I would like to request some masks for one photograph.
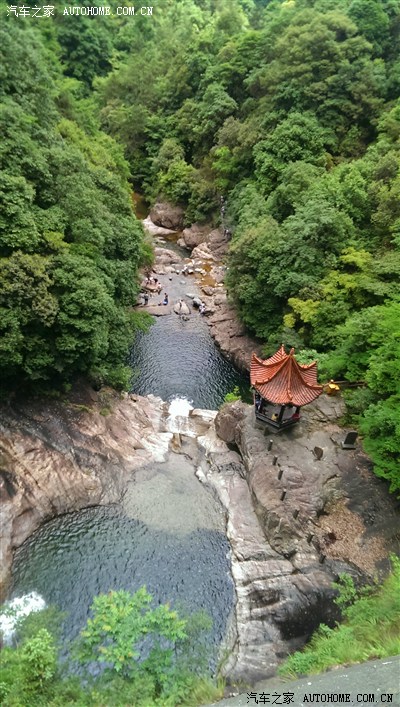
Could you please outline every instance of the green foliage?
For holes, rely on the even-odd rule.
[[[127,370],[122,366],[136,328],[126,308],[136,303],[138,289],[137,270],[141,261],[150,259],[150,253],[143,244],[141,227],[133,215],[127,179],[129,172],[120,147],[92,123],[88,135],[73,119],[82,115],[76,83],[67,84],[62,77],[51,29],[45,40],[31,23],[8,22],[1,31],[2,75],[0,123],[4,129],[0,160],[3,170],[0,182],[1,217],[0,222],[0,310],[2,385],[7,386],[58,386],[71,380],[77,373],[91,375],[121,387],[128,385]],[[73,52],[71,41],[82,51],[91,52],[105,26],[100,20],[97,27],[85,17],[71,18],[66,31],[59,27],[67,51]],[[15,81],[14,65],[25,65],[23,80]],[[92,56],[91,71],[102,73]],[[62,101],[56,102],[58,88],[62,86]],[[89,43],[84,51],[83,33]],[[98,50],[104,59],[101,41]],[[67,40],[69,30],[75,37]]]
[[[321,625],[303,652],[297,652],[290,656],[280,669],[282,675],[295,676],[321,672],[339,664],[350,664],[374,658],[382,658],[397,654],[400,649],[400,562],[397,557],[391,556],[392,572],[381,586],[368,588],[356,594],[351,578],[342,575],[340,593],[337,602],[343,609],[344,621],[334,629]]]
[[[225,403],[230,403],[235,402],[239,400],[241,400],[241,395],[238,386],[235,386],[232,392],[229,392],[225,395],[224,400]]]
[[[360,429],[365,436],[364,445],[366,451],[374,461],[374,470],[377,475],[386,479],[390,482],[390,491],[400,493],[400,469],[399,465],[400,453],[400,395],[394,395],[369,406],[360,421]]]
[[[16,624],[15,631],[16,629],[15,641],[18,646],[35,637],[43,628],[51,636],[55,644],[58,645],[60,640],[62,623],[66,615],[56,607],[50,605],[39,611],[36,611],[22,617]]]
[[[22,679],[29,686],[29,690],[36,691],[44,686],[50,679],[54,677],[56,670],[56,653],[53,639],[46,629],[40,629],[35,637],[25,641],[21,651],[22,671]]]
[[[353,604],[357,597],[357,590],[354,584],[353,578],[349,575],[345,573],[341,573],[339,576],[338,582],[335,582],[331,585],[338,591],[338,595],[334,600],[341,610],[345,609],[352,604]]]
[[[300,161],[313,165],[324,166],[325,162],[324,153],[327,146],[334,141],[330,133],[325,129],[321,128],[316,118],[311,114],[294,112],[281,122],[269,136],[267,140],[259,142],[254,150],[256,169],[256,177],[263,191],[268,194],[280,183],[283,173],[288,164]]]
[[[161,176],[159,181],[161,194],[176,203],[188,201],[192,190],[191,188],[191,184],[194,174],[194,169],[183,160],[177,160],[172,163],[166,173]]]
[[[144,637],[151,638],[151,647],[146,658],[141,660],[141,669],[150,674],[161,686],[166,673],[172,664],[173,648],[176,642],[185,638],[185,621],[179,619],[177,613],[171,610],[168,605],[161,605],[153,609],[149,606],[153,600],[144,587],[132,595],[123,590],[95,597],[92,607],[93,618],[88,619],[87,626],[81,633],[77,651],[77,655],[81,663],[107,664],[112,671],[131,677],[137,672],[140,655],[140,643]],[[160,642],[160,638],[164,639],[164,646]]]
[[[356,418],[365,437],[363,446],[373,459],[376,473],[390,482],[390,489],[395,492],[400,490],[400,476],[399,463],[400,455],[399,380],[400,363],[398,352],[400,329],[398,325],[400,314],[400,302],[393,301],[378,307],[366,308],[349,318],[344,325],[338,327],[336,334],[337,338],[335,350],[328,356],[325,364],[335,377],[345,376],[351,380],[365,380],[369,387],[365,392],[357,395],[350,394],[349,400],[353,414]]]
[[[167,605],[152,607],[150,594],[143,588],[134,594],[121,591],[95,597],[93,605],[93,618],[89,619],[75,647],[83,663],[98,667],[97,678],[88,674],[78,678],[69,674],[71,666],[64,655],[62,665],[57,662],[57,646],[62,616],[53,606],[20,619],[14,647],[4,647],[0,654],[0,702],[7,707],[27,707],[47,705],[54,707],[73,705],[96,707],[100,704],[118,707],[122,704],[133,704],[139,707],[174,707],[178,705],[192,706],[220,699],[224,688],[223,682],[211,680],[208,667],[209,653],[207,635],[211,627],[211,619],[202,612],[189,616],[181,609],[182,619]]]
[[[20,704],[24,705],[34,704],[39,696],[44,696],[52,685],[57,669],[57,653],[53,638],[47,630],[42,628],[33,636],[27,639],[16,650],[5,646],[0,655],[0,670],[1,674],[0,691],[0,698],[5,705],[13,705]]]
[[[94,16],[64,16],[57,29],[57,37],[61,50],[61,59],[64,65],[64,70],[67,76],[74,77],[90,87],[94,78],[105,74],[111,67],[112,43],[110,23],[110,19],[102,15]]]

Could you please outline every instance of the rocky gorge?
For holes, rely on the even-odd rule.
[[[129,484],[141,468],[185,458],[198,479],[216,495],[224,510],[236,599],[235,612],[226,636],[224,672],[231,681],[253,682],[273,674],[283,656],[303,644],[318,623],[336,619],[331,583],[343,570],[363,579],[387,569],[388,551],[399,549],[397,502],[388,495],[386,484],[373,475],[370,462],[359,445],[355,450],[342,450],[340,443],[345,433],[338,423],[344,411],[342,399],[323,396],[304,410],[300,424],[278,436],[255,421],[253,407],[240,402],[225,405],[218,411],[191,409],[179,423],[171,424],[167,403],[153,395],[119,394],[107,389],[96,392],[80,381],[64,400],[32,400],[25,403],[14,397],[0,408],[2,586],[5,593],[14,553],[34,531],[51,518],[83,508],[121,501]],[[184,246],[191,248],[192,279],[181,275],[186,259],[160,241],[154,271],[165,283],[183,282],[187,291],[195,281],[207,308],[206,322],[219,348],[239,367],[246,371],[252,350],[258,350],[258,344],[247,337],[226,297],[222,283],[225,266],[220,262],[228,243],[222,231],[194,227],[181,231]],[[164,207],[149,226],[156,238],[168,238],[172,230],[182,226],[180,213],[173,217]],[[175,303],[172,299],[167,306],[151,305],[146,310],[158,316],[172,314]]]

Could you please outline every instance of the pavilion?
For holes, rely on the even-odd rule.
[[[323,392],[323,386],[317,384],[317,361],[307,365],[299,364],[295,357],[293,347],[287,355],[283,343],[278,351],[268,359],[263,360],[252,354],[250,373],[251,385],[255,391],[254,395],[255,413],[257,419],[279,430],[296,424],[300,419],[300,408],[316,399]]]

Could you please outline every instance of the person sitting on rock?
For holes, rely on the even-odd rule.
[[[164,296],[163,305],[168,305],[168,294],[166,293],[164,293]]]

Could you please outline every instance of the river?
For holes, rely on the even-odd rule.
[[[189,612],[204,608],[213,618],[213,627],[209,642],[216,650],[223,640],[234,604],[234,589],[230,572],[229,545],[226,538],[224,512],[210,491],[196,479],[193,466],[184,455],[171,454],[168,461],[137,472],[120,505],[92,508],[53,519],[36,532],[16,553],[9,599],[35,591],[49,604],[54,604],[67,614],[62,628],[65,647],[74,639],[86,621],[93,595],[121,588],[133,591],[145,585],[157,602],[171,601],[173,605],[182,603]],[[187,321],[175,314],[157,318],[150,331],[138,337],[130,355],[133,377],[133,391],[145,395],[152,393],[173,402],[171,410],[187,412],[190,406],[216,409],[223,401],[225,394],[237,386],[246,391],[249,383],[217,350],[202,317],[194,311]],[[162,278],[163,285],[174,299],[197,290],[194,279],[175,276]]]

